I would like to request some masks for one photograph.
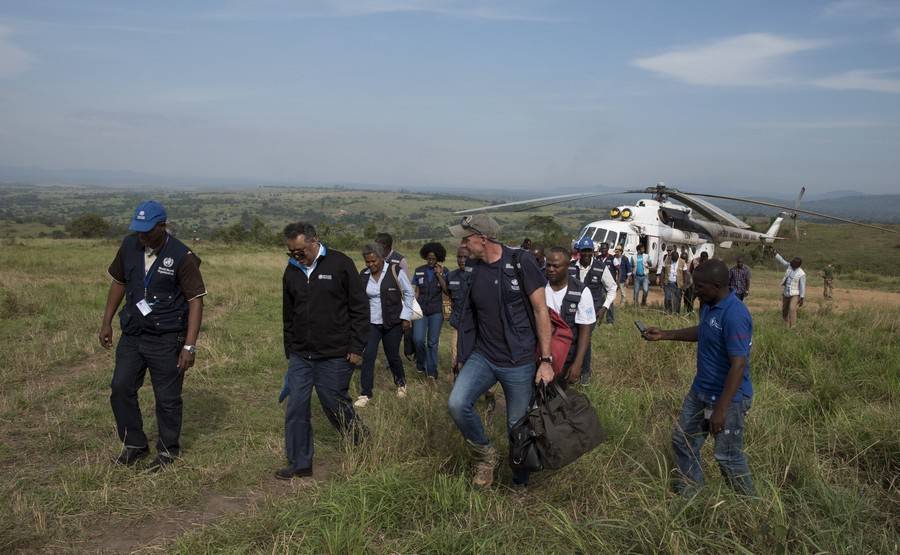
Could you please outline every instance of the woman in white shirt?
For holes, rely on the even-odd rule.
[[[360,380],[360,395],[354,403],[355,407],[364,407],[371,399],[373,395],[375,362],[379,343],[381,343],[397,388],[397,396],[403,398],[407,393],[402,359],[399,351],[404,332],[411,327],[412,308],[415,295],[413,288],[405,272],[392,272],[392,266],[385,263],[383,247],[376,243],[365,245],[362,251],[366,267],[360,274],[369,300],[370,312],[370,330],[368,342],[364,352]]]

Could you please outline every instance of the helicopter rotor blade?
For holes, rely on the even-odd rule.
[[[604,196],[626,194],[644,194],[644,191],[619,191],[621,192],[602,193],[587,195],[577,199],[569,199],[549,202],[517,209],[513,212],[522,212],[543,207],[566,203],[572,200],[580,200],[588,198],[594,198]]]
[[[702,193],[685,193],[690,195],[736,201],[782,209],[789,211],[794,210],[795,212],[814,216],[821,218],[833,220],[896,234],[900,233],[895,230],[870,224],[863,223],[848,219],[812,211],[796,209],[786,206],[774,203],[731,196]]]
[[[617,192],[591,193],[578,193],[536,198],[487,206],[476,208],[455,211],[454,214],[469,214],[480,213],[503,210],[512,207],[527,205],[523,208],[512,211],[519,212],[571,201],[602,196],[615,195],[627,193],[643,193],[643,191],[631,191],[623,192],[619,191]],[[541,204],[536,204],[544,201],[551,201]]]

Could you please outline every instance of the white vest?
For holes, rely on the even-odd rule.
[[[801,267],[795,270],[789,266],[785,272],[782,284],[784,287],[784,296],[800,296],[800,288],[799,286],[801,277],[806,276],[805,272]]]

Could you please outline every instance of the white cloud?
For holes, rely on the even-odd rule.
[[[542,22],[558,22],[559,18],[543,16],[529,9],[527,2],[514,2],[510,0],[492,0],[488,1],[466,0],[313,0],[306,2],[295,2],[287,0],[235,0],[213,14],[214,18],[230,20],[248,20],[280,18],[337,17],[355,17],[378,14],[419,12],[459,18],[505,21]]]
[[[897,70],[854,70],[816,80],[813,84],[820,87],[838,90],[855,90],[886,93],[900,93],[900,77],[891,77],[891,75],[900,75]]]
[[[857,18],[860,19],[878,19],[900,17],[900,3],[895,0],[837,0],[827,5],[823,11],[824,15],[831,17]]]
[[[32,58],[27,52],[12,42],[11,37],[12,31],[8,26],[0,25],[0,78],[7,77],[20,73],[30,66]]]
[[[819,48],[828,44],[823,41],[788,38],[766,33],[756,33],[736,36],[702,46],[686,47],[650,57],[640,58],[632,61],[637,67],[692,84],[718,86],[769,86],[794,81],[788,76],[783,74],[783,60],[792,54]]]

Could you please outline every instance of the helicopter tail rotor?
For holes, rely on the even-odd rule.
[[[800,236],[797,219],[798,215],[797,211],[799,208],[800,203],[805,193],[805,185],[800,191],[794,205],[794,211],[790,214],[793,224],[793,228],[795,240],[799,242]]]

